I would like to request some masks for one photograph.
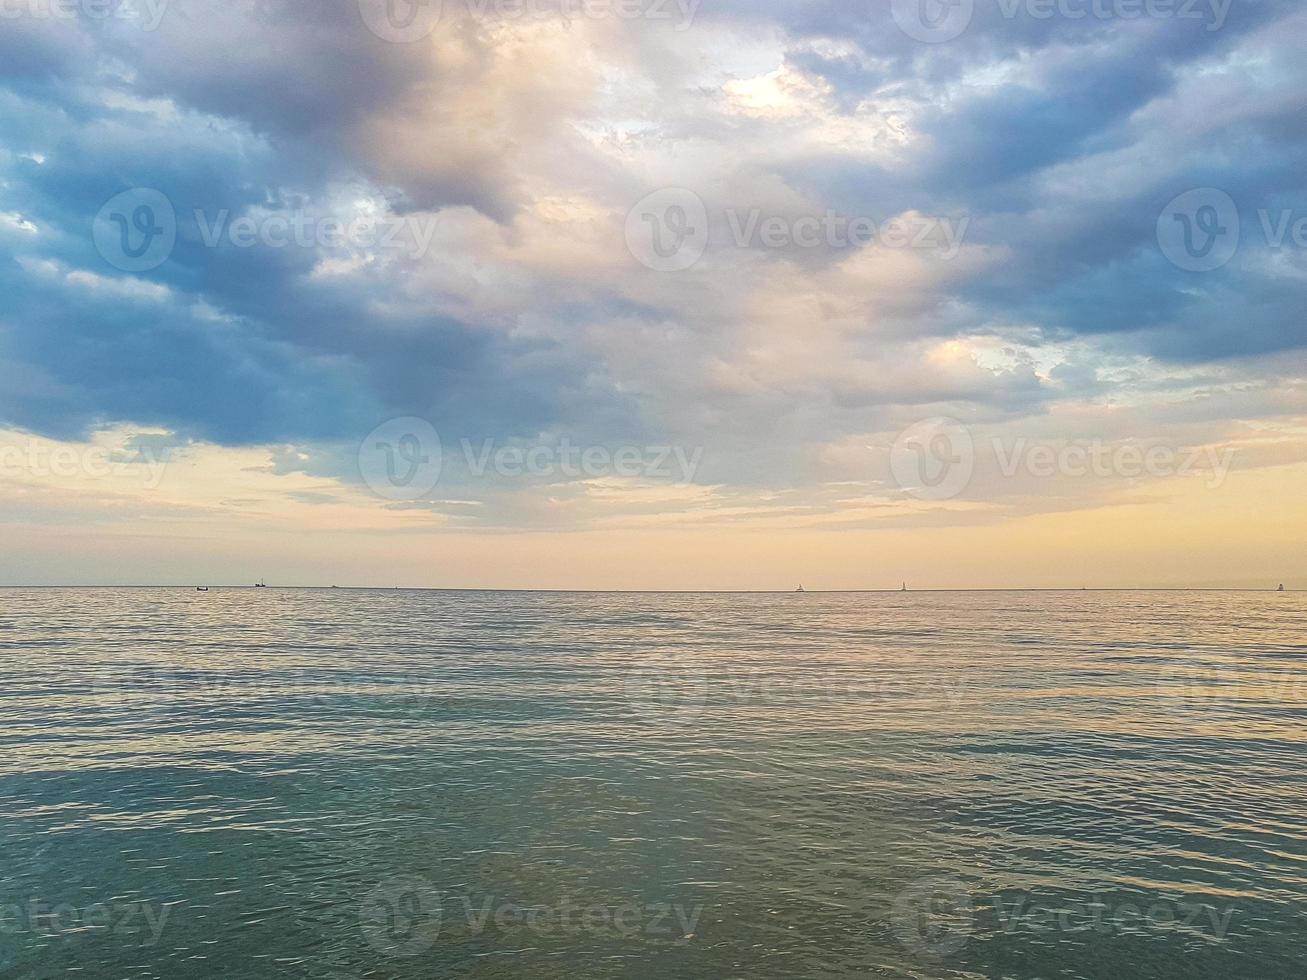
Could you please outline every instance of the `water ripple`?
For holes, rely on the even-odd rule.
[[[0,590],[0,741],[0,974],[36,978],[73,970],[83,977],[833,977],[934,978],[1301,977],[1307,888],[1307,680],[1307,598],[1293,593],[1045,593],[806,595],[588,595],[329,590]]]

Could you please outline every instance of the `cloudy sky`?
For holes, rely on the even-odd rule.
[[[1288,0],[491,0],[0,0],[0,583],[274,583],[571,588],[829,588],[1307,584],[1307,378],[1306,9]]]

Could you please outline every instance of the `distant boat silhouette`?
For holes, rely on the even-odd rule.
[[[259,588],[266,588],[266,583],[262,580],[258,581],[260,582],[255,583],[254,587]]]
[[[800,585],[796,590],[796,592],[801,593],[806,592],[806,590],[803,585]]]
[[[199,592],[207,592],[210,590],[206,587],[196,587],[196,591]]]
[[[902,586],[901,591],[904,592],[908,591],[905,581]]]
[[[1284,584],[1281,583],[1278,587],[1277,592],[1284,592],[1285,588]]]

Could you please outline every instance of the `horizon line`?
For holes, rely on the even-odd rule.
[[[595,589],[571,588],[563,589],[490,587],[343,585],[248,585],[242,584],[188,585],[174,584],[0,584],[0,590],[45,589],[168,589],[195,590],[200,589],[253,590],[258,588],[288,590],[445,592],[549,594],[640,595],[701,595],[872,594],[1031,592],[1244,592],[1299,593],[1307,589],[1240,586],[1098,586],[1094,587],[1056,586],[1037,587],[1005,586],[958,588],[923,588],[793,589]]]

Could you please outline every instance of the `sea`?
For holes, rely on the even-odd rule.
[[[679,978],[1202,978],[1270,980],[1307,977],[1307,594],[1288,592],[959,592],[751,594],[623,594],[214,588],[0,589],[0,977],[9,978]]]

